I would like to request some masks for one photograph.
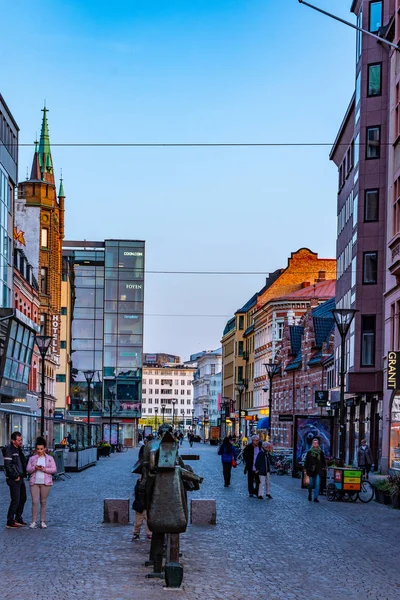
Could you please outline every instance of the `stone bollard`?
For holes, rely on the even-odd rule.
[[[216,525],[216,501],[212,499],[192,499],[190,504],[191,508],[190,513],[190,523],[198,525],[203,524]]]
[[[129,524],[129,499],[104,499],[104,516],[103,523],[124,524]]]

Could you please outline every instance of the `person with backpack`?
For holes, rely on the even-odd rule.
[[[231,474],[232,466],[236,466],[237,450],[233,445],[229,437],[225,437],[219,449],[218,448],[218,453],[221,457],[224,481],[224,487],[229,487],[231,479]]]

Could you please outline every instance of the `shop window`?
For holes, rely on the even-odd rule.
[[[391,412],[390,444],[390,468],[395,469],[400,473],[400,396],[396,395],[393,400]]]

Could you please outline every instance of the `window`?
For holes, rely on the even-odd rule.
[[[361,318],[361,366],[374,366],[375,343],[376,315],[363,315]]]
[[[46,267],[42,267],[41,270],[40,285],[40,289],[42,294],[47,294],[48,290],[48,270]]]
[[[356,284],[357,267],[356,262],[356,256],[352,259],[351,268],[351,287],[353,288]]]
[[[358,30],[357,29],[356,36],[356,61],[357,63],[361,55],[362,47],[362,32]],[[357,27],[362,28],[362,18],[363,14],[361,9],[359,14],[357,16]]]
[[[66,349],[67,346],[66,341],[60,341],[60,348],[62,349]]]
[[[380,96],[382,92],[382,63],[378,63],[376,64],[372,64],[368,65],[368,82],[367,93],[368,97]]]
[[[239,341],[238,344],[238,356],[243,356],[243,341]]]
[[[63,316],[67,315],[67,307],[61,307],[61,315],[65,315]]]
[[[358,165],[359,161],[359,151],[360,137],[358,133],[354,141],[354,167],[356,167]]]
[[[189,389],[187,389],[187,395],[191,395],[191,390]]]
[[[375,126],[373,127],[368,127],[366,131],[366,159],[375,159],[380,157],[380,126]]]
[[[48,229],[46,228],[42,228],[41,233],[41,247],[44,248],[48,248]]]
[[[364,252],[363,257],[363,284],[377,284],[377,252]]]
[[[185,393],[185,390],[182,390],[181,388],[180,393],[182,395],[186,394]]]
[[[216,366],[215,364],[211,364],[211,375],[215,375],[216,371]],[[242,350],[242,355],[243,353],[243,348]],[[239,343],[240,345],[240,342]]]
[[[356,79],[355,96],[355,107],[357,108],[361,98],[361,71],[359,71],[359,72]]]
[[[56,377],[56,382],[62,382],[62,383],[66,382],[66,375],[64,374],[57,374]]]
[[[243,381],[243,367],[238,367],[237,374],[237,382],[239,383]]]
[[[373,190],[366,190],[365,193],[364,222],[371,222],[378,221],[379,209],[379,192],[378,188]]]
[[[243,330],[244,328],[244,316],[242,315],[243,316],[239,316],[238,323],[238,328],[239,330]]]
[[[376,34],[382,25],[382,7],[383,1],[372,1],[369,6],[369,31]]]
[[[181,385],[185,385],[185,380],[181,380]]]

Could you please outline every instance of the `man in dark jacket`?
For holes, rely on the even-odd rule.
[[[28,525],[23,520],[22,516],[24,507],[26,500],[26,491],[24,479],[26,476],[26,459],[22,450],[22,436],[20,432],[13,432],[11,436],[11,443],[5,447],[3,452],[4,458],[4,466],[6,477],[6,482],[9,487],[10,491],[11,500],[7,516],[7,528],[15,528]]]
[[[260,481],[257,473],[255,464],[257,456],[260,451],[260,440],[258,435],[252,435],[251,443],[246,446],[243,452],[243,457],[245,464],[245,474],[247,471],[248,483],[248,491],[250,497],[257,496]]]
[[[270,492],[270,455],[271,445],[269,442],[263,441],[261,450],[258,454],[255,463],[256,473],[259,477],[260,481],[258,492],[258,498],[263,499],[266,488],[266,496],[268,499],[272,499]]]
[[[363,475],[368,479],[368,475],[371,469],[372,463],[372,457],[371,452],[366,439],[361,440],[361,445],[358,451],[358,466],[362,471]]]
[[[304,466],[306,472],[309,477],[308,494],[308,500],[312,501],[312,489],[314,489],[314,502],[319,502],[318,498],[320,487],[320,478],[326,466],[325,456],[324,453],[320,447],[318,438],[314,438],[312,442],[312,447],[307,453]]]

